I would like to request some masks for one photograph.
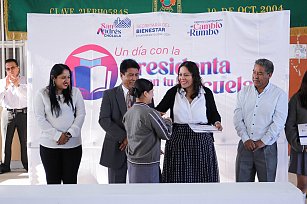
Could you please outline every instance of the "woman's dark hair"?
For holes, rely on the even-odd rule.
[[[307,109],[307,72],[306,70],[302,80],[300,88],[298,92],[299,99],[302,106],[303,107],[306,109]]]
[[[185,61],[179,66],[178,73],[179,74],[181,67],[185,66],[192,75],[193,83],[193,91],[194,91],[190,98],[194,99],[199,94],[200,88],[201,87],[203,86],[201,81],[201,77],[199,71],[199,69],[196,63],[191,61]],[[180,82],[178,85],[179,88],[181,88]],[[179,77],[178,78],[179,80]]]
[[[153,83],[150,81],[146,79],[140,78],[142,79],[137,79],[135,82],[134,86],[130,91],[130,95],[137,97],[135,98],[140,98],[146,90],[148,92],[153,89]]]
[[[58,100],[56,96],[56,87],[54,81],[54,79],[58,77],[59,75],[63,73],[64,70],[68,70],[71,77],[72,75],[71,71],[67,65],[63,64],[55,64],[52,68],[50,72],[50,78],[48,87],[47,87],[50,100],[51,104],[51,110],[52,114],[55,114],[57,118],[61,113],[61,109]],[[68,88],[63,90],[62,93],[64,97],[64,103],[67,103],[70,107],[70,104],[74,112],[74,110],[71,93],[72,95],[72,80],[70,80],[70,84],[69,84]]]

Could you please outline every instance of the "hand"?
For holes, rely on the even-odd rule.
[[[250,151],[254,151],[254,150],[256,147],[256,145],[253,140],[250,139],[248,140],[245,142],[244,141],[244,146],[246,150]]]
[[[10,86],[11,82],[9,75],[8,77],[7,75],[6,80],[6,84],[5,89],[6,89]]]
[[[218,121],[216,121],[214,125],[220,132],[221,130],[222,132],[223,128],[220,122]]]
[[[11,75],[9,79],[10,82],[14,84],[13,85],[16,87],[19,87],[20,83],[20,79],[19,76],[15,77]]]
[[[125,138],[121,143],[119,147],[120,151],[124,151],[128,143],[127,137],[125,137]]]
[[[167,120],[171,122],[172,124],[172,119],[169,117],[163,117],[164,120]]]
[[[164,112],[160,112],[159,110],[160,115],[163,116],[167,113]]]
[[[58,145],[63,145],[65,144],[69,141],[70,137],[66,134],[68,133],[62,133],[61,136],[57,142]]]
[[[254,152],[258,150],[259,149],[263,148],[265,145],[261,140],[258,140],[254,142],[256,146],[256,148],[252,151]]]

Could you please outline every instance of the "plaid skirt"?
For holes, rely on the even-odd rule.
[[[219,182],[219,177],[218,166],[214,144],[214,139],[212,133],[196,133],[186,124],[174,124],[172,136],[170,140],[166,141],[165,152],[162,176],[163,182],[168,183],[196,183],[215,182]]]
[[[307,153],[305,152],[298,152],[294,151],[291,147],[290,159],[289,166],[289,172],[292,173],[299,175],[307,176]]]

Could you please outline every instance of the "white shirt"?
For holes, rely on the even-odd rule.
[[[127,94],[129,90],[123,85],[122,86],[122,87],[124,94],[125,101],[127,101]]]
[[[237,102],[236,107],[234,111],[234,116],[233,120],[238,136],[242,138],[243,143],[250,139],[254,141],[260,140],[266,145],[270,145],[277,141],[280,133],[284,128],[287,116],[288,110],[288,99],[287,95],[283,90],[278,87],[274,85],[269,83],[260,95],[254,86],[246,86],[238,93],[237,98]]]
[[[34,111],[39,127],[40,125],[41,130],[40,145],[50,148],[72,148],[81,145],[81,128],[83,124],[85,116],[85,107],[82,95],[78,88],[72,87],[72,101],[75,108],[76,116],[71,106],[68,106],[66,102],[65,104],[63,95],[60,95],[60,99],[59,103],[61,110],[61,114],[57,117],[51,113],[51,106],[50,99],[48,95],[48,91],[45,87],[38,92],[34,102]],[[63,145],[58,145],[57,142],[63,132],[67,132],[71,133],[71,137],[67,143]]]
[[[24,76],[20,76],[20,83],[19,87],[14,86],[14,84],[10,84],[7,89],[5,89],[6,85],[6,78],[1,79],[0,82],[0,98],[1,104],[3,108],[16,109],[21,109],[27,107],[27,82],[25,77]]]
[[[206,107],[205,92],[203,88],[201,88],[199,93],[198,96],[193,99],[191,103],[190,104],[187,98],[186,99],[186,94],[185,90],[181,88],[176,94],[175,99],[173,110],[174,118],[174,123],[184,124],[193,123],[208,123],[208,121],[206,113]]]

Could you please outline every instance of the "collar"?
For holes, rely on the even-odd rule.
[[[122,84],[123,85],[121,85],[125,96],[126,96],[129,90]]]
[[[262,93],[259,94],[259,93],[254,85],[254,89],[258,94],[259,95],[260,95],[264,93],[268,90],[270,89],[271,85],[270,81],[266,86],[262,92]]]
[[[136,102],[132,105],[146,106],[149,107],[148,104],[147,104],[143,102]]]
[[[182,88],[181,87],[178,91],[179,95],[180,93],[181,98],[185,97],[186,93],[186,91]],[[202,97],[200,96],[206,94],[206,93],[203,87],[200,87],[199,92],[197,97],[199,97],[197,98]]]

